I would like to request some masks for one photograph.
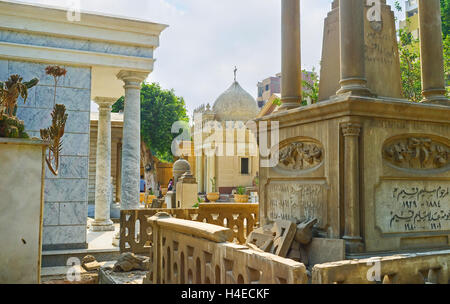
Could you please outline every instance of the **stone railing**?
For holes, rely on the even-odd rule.
[[[159,212],[165,212],[176,218],[213,224],[231,229],[232,233],[228,241],[244,244],[248,236],[258,224],[259,204],[254,204],[225,203],[223,204],[200,204],[199,208],[193,209],[148,209],[126,210],[121,210],[120,227],[120,252],[132,252],[136,254],[148,254],[151,243],[151,230],[147,222],[147,219]]]
[[[450,275],[450,250],[445,251],[425,253],[407,254],[359,260],[351,260],[315,265],[312,272],[312,284],[373,284],[377,283],[388,284],[420,284],[431,283],[448,284]]]
[[[303,264],[267,253],[255,251],[244,246],[227,242],[231,237],[233,233],[231,229],[205,223],[177,219],[171,217],[167,214],[161,213],[151,217],[148,221],[153,231],[153,238],[151,251],[152,261],[151,269],[143,283],[168,284],[250,284],[258,283],[263,284],[299,284],[307,282],[306,268]]]

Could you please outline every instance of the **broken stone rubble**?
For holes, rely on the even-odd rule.
[[[307,247],[311,242],[313,238],[313,226],[317,223],[317,219],[313,219],[296,224],[290,221],[284,220],[278,220],[268,225],[256,229],[248,236],[246,245],[250,248],[260,251],[271,253],[285,258],[289,258],[309,266],[309,261],[307,251]]]

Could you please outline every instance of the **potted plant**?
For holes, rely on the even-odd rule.
[[[212,192],[208,193],[207,194],[207,198],[210,202],[215,203],[220,198],[220,194],[221,193],[217,192],[216,181],[216,177],[210,179],[212,186]]]
[[[199,205],[202,203],[204,203],[204,200],[202,198],[198,197],[197,200],[198,198],[198,202],[192,206],[194,207],[192,208],[199,208]]]
[[[240,186],[236,188],[236,193],[234,196],[235,202],[242,203],[247,203],[249,200],[249,195],[248,197],[247,192],[245,188],[246,187]]]

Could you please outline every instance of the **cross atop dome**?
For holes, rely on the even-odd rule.
[[[238,70],[236,66],[235,65],[234,72],[234,82],[236,82],[237,76],[237,70]]]

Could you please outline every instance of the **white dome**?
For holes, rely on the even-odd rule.
[[[216,119],[219,121],[248,121],[253,119],[257,117],[259,109],[255,100],[252,96],[241,87],[236,80],[229,89],[228,89],[218,97],[214,104],[213,109],[216,115]]]

